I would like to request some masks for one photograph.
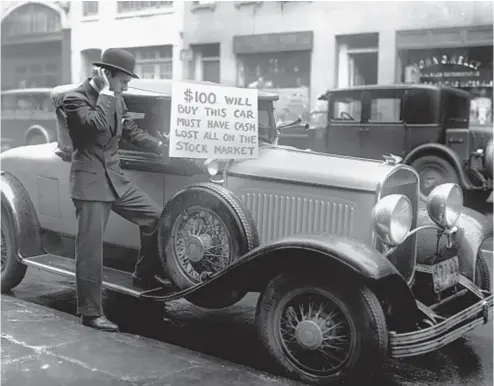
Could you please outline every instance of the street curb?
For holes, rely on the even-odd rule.
[[[112,378],[114,382],[122,380],[122,384],[149,385],[169,384],[176,385],[187,385],[189,380],[205,379],[200,384],[213,386],[254,385],[300,385],[298,383],[218,358],[160,341],[128,333],[110,333],[95,330],[82,325],[77,317],[69,314],[7,295],[2,295],[1,303],[2,317],[1,331],[2,343],[8,347],[2,350],[2,379],[8,378],[11,384],[36,385],[39,380],[46,376],[46,367],[33,369],[27,381],[21,373],[28,364],[51,363],[52,372],[56,366],[55,359],[63,362],[64,373],[68,374],[67,367],[76,365],[87,381],[86,375]],[[139,361],[132,366],[118,363],[115,353],[122,353],[123,361],[130,356],[146,361],[156,362],[156,366],[147,362],[143,368],[144,374],[139,373]],[[49,380],[60,380],[60,371],[54,374],[49,374]],[[74,380],[71,375],[64,375],[66,381],[72,384]],[[152,370],[153,374],[145,370],[146,366]],[[15,352],[23,352],[16,357]],[[32,329],[34,321],[36,328]]]

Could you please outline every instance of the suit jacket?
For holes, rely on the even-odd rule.
[[[123,97],[100,94],[91,86],[88,79],[80,87],[64,96],[63,107],[66,114],[69,133],[73,143],[72,161],[70,175],[71,195],[72,199],[111,202],[125,194],[132,185],[122,171],[118,151],[121,138],[139,146],[149,149],[160,155],[159,140],[138,127],[130,118]]]

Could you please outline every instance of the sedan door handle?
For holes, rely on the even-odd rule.
[[[369,128],[364,128],[366,127],[362,128],[359,128],[359,131],[369,131]]]

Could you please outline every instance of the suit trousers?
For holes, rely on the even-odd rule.
[[[114,202],[101,202],[97,201],[73,200],[76,210],[76,217],[78,225],[75,250],[76,268],[77,307],[79,315],[98,317],[103,315],[102,302],[103,253],[104,233],[111,210],[126,219],[138,225],[140,229],[141,246],[134,274],[140,277],[147,278],[160,272],[162,266],[157,255],[157,226],[161,211],[148,195],[131,184],[131,188]]]

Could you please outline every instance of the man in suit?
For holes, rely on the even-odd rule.
[[[157,256],[156,230],[161,210],[149,197],[130,182],[121,170],[118,149],[121,138],[159,154],[166,141],[163,137],[155,138],[140,128],[130,119],[122,95],[132,78],[139,78],[134,74],[135,60],[132,54],[122,49],[109,49],[104,52],[101,62],[92,63],[98,67],[96,76],[87,80],[78,88],[64,97],[63,106],[67,119],[67,124],[73,147],[70,181],[71,197],[75,206],[78,227],[76,241],[76,272],[77,306],[83,324],[98,329],[108,331],[118,331],[118,326],[108,320],[104,315],[102,308],[103,237],[108,218],[111,210],[140,227],[141,239],[141,247],[133,276],[135,286],[150,288],[153,284],[154,277],[162,268]]]

